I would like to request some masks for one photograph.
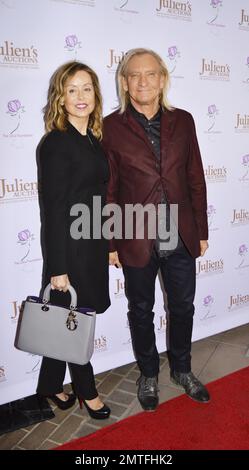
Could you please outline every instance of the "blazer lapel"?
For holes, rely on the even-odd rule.
[[[174,118],[174,113],[175,112],[166,110],[162,112],[161,121],[161,163],[162,165],[164,161],[167,156],[167,152],[172,139],[173,126]]]

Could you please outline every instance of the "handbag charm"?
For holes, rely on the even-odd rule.
[[[68,330],[73,331],[77,329],[78,323],[77,319],[76,318],[76,313],[72,310],[71,310],[68,315],[66,322],[66,327],[67,325]]]

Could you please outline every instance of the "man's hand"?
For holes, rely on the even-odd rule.
[[[200,256],[204,256],[205,253],[208,248],[209,247],[208,242],[207,240],[200,240]]]
[[[70,284],[69,279],[67,274],[62,274],[64,275],[55,276],[51,277],[51,286],[52,290],[57,290],[65,292],[67,291]]]
[[[119,260],[119,259],[117,251],[113,252],[110,252],[109,255],[109,265],[112,265],[118,268],[121,268],[122,266]]]

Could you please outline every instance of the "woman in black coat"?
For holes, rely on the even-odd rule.
[[[97,240],[92,231],[93,223],[101,230],[102,220],[92,211],[97,201],[101,208],[104,204],[109,173],[107,161],[99,143],[102,136],[102,101],[98,79],[94,71],[84,64],[77,62],[70,62],[57,69],[51,79],[44,119],[47,132],[39,148],[39,158],[41,193],[41,212],[44,268],[43,287],[50,282],[52,286],[51,302],[57,305],[70,306],[70,296],[68,290],[70,284],[75,288],[78,298],[78,307],[91,307],[98,313],[104,312],[110,305],[108,286],[108,241],[100,236]],[[80,398],[80,406],[83,402],[91,417],[101,419],[109,417],[110,409],[101,401],[95,386],[92,364],[80,365],[70,363],[69,367],[72,379],[74,392]],[[62,391],[66,368],[66,362],[44,357],[41,366],[37,390],[38,395],[49,397],[62,409],[66,409],[73,405],[76,398],[74,394],[67,395]],[[90,227],[85,226],[89,221],[88,217],[83,218],[83,226],[75,220],[79,217],[76,204],[83,204],[90,212]],[[81,237],[89,231],[90,236]]]

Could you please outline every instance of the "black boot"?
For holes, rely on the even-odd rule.
[[[206,403],[210,401],[210,396],[208,391],[204,385],[197,379],[192,372],[185,373],[173,371],[171,374],[171,381],[185,390],[186,394],[192,399],[201,403]]]
[[[157,408],[158,404],[158,380],[156,376],[154,377],[146,377],[142,375],[141,375],[139,379],[137,381],[138,387],[138,391],[137,393],[138,399],[143,409],[147,411],[153,411]]]

